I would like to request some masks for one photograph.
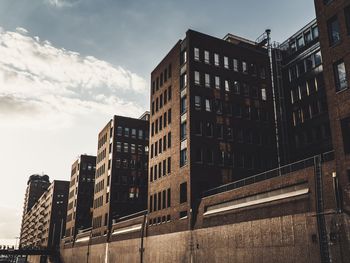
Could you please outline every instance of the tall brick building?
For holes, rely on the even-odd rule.
[[[147,205],[147,180],[148,158],[149,128],[149,113],[146,113],[137,119],[119,116],[114,116],[102,130],[98,136],[98,149],[97,153],[93,207],[92,230],[92,237],[104,240],[114,220],[133,213],[145,210]]]
[[[82,155],[72,164],[68,202],[67,213],[65,236],[65,242],[68,243],[74,241],[77,233],[81,230],[91,227],[92,219],[92,210],[94,194],[94,188],[96,164],[96,156]]]
[[[188,30],[185,39],[178,42],[154,70],[151,75],[151,126],[149,180],[149,199],[150,225],[155,229],[152,233],[166,230],[177,231],[187,229],[194,221],[199,200],[204,190],[237,180],[271,168],[276,166],[276,150],[272,93],[267,50],[248,40],[229,34],[223,40],[197,32]]]
[[[332,139],[335,151],[335,155],[337,162],[337,179],[341,188],[343,193],[344,205],[343,209],[350,212],[350,92],[349,88],[350,72],[350,0],[315,0],[316,13],[320,32],[321,51],[323,56],[323,64],[326,88],[332,131]]]

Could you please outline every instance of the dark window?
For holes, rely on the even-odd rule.
[[[172,117],[171,114],[171,109],[169,109],[168,112],[168,124],[172,123],[171,122]]]
[[[166,190],[163,190],[162,195],[162,209],[165,209],[166,207]]]
[[[186,139],[186,122],[182,122],[184,123],[181,123],[180,130],[180,139],[182,140]]]
[[[326,6],[327,5],[333,2],[333,0],[323,0],[323,2]]]
[[[169,189],[171,188],[167,189],[167,207],[170,207],[171,205],[171,189]]]
[[[209,122],[207,122],[206,125],[206,136],[211,137],[213,136],[213,124]]]
[[[186,166],[187,160],[187,149],[184,149],[180,151],[180,167],[184,166],[185,164]]]
[[[208,148],[206,151],[206,162],[210,164],[214,163],[213,162],[213,154],[212,150]]]
[[[223,137],[223,125],[221,124],[217,124],[216,128],[216,132],[217,134],[216,133],[217,138],[218,138],[222,139]]]
[[[198,121],[196,121],[195,124],[195,135],[202,135],[202,122]]]
[[[159,192],[158,195],[158,210],[161,210],[161,192]]]
[[[183,203],[187,202],[187,182],[183,182],[185,183],[180,184],[180,204]]]
[[[168,135],[168,146],[166,147],[170,148],[171,146],[171,132],[169,132]]]
[[[195,96],[195,109],[197,110],[201,110],[201,97],[199,96]]]
[[[182,114],[186,112],[187,106],[187,100],[186,96],[184,97],[182,97],[180,103],[180,114]]]
[[[171,85],[168,89],[168,101],[170,101],[172,97],[172,90]]]
[[[345,154],[349,154],[350,152],[350,116],[349,118],[343,119],[341,121],[341,125],[343,141],[344,151]]]
[[[319,51],[315,53],[314,56],[315,66],[320,66],[318,65],[322,64],[322,58],[321,51]]]
[[[186,218],[187,216],[187,211],[182,211],[179,213],[179,217],[182,218]]]
[[[197,148],[195,151],[195,162],[197,162],[201,163],[202,161],[202,148]]]
[[[334,72],[336,88],[336,91],[340,91],[348,88],[348,84],[347,80],[346,73],[345,65],[343,61],[340,61],[334,64]]]
[[[171,173],[171,157],[168,157],[167,162],[167,173]]]
[[[153,195],[150,196],[150,202],[149,200],[150,206],[149,204],[150,210],[151,213],[153,210]]]
[[[350,5],[348,6],[344,9],[345,19],[346,24],[347,28],[347,31],[350,36]]]
[[[164,112],[163,118],[164,122],[164,126],[163,124],[164,128],[167,126],[167,112]]]
[[[172,66],[173,65],[169,64],[168,69],[168,78],[171,78],[172,74]]]
[[[159,99],[160,103],[160,108],[164,107],[163,106],[163,94],[160,95],[160,101]]]
[[[335,16],[328,20],[327,24],[328,30],[328,34],[330,45],[333,45],[340,41],[340,31],[339,24],[337,16]]]

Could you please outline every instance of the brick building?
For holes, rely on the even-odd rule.
[[[60,240],[64,233],[67,211],[67,201],[69,186],[69,181],[62,181],[54,180],[47,189],[24,216],[22,224],[20,246],[24,248],[31,247],[39,248],[37,247],[48,248],[59,248]]]
[[[276,100],[280,102],[281,107],[277,107],[285,112],[278,113],[281,117],[279,125],[281,140],[281,148],[282,163],[286,164],[292,162],[303,159],[332,150],[332,146],[328,112],[326,91],[323,73],[322,57],[320,48],[318,28],[316,18],[298,31],[277,47],[274,51],[276,89],[279,90]],[[278,77],[282,80],[280,83]]]
[[[323,58],[323,65],[330,120],[331,120],[332,136],[332,141],[334,146],[337,163],[337,173],[334,181],[339,184],[342,189],[343,201],[343,209],[349,213],[350,209],[350,102],[350,92],[349,88],[350,70],[350,0],[315,0],[316,14],[319,27],[320,35],[321,50]]]
[[[92,234],[96,241],[105,240],[108,232],[114,220],[126,215],[145,210],[147,205],[147,181],[149,130],[149,113],[146,113],[137,119],[119,116],[114,116],[102,130],[98,136],[98,149],[97,153],[93,207]]]
[[[96,164],[96,156],[81,155],[72,165],[69,191],[67,213],[65,233],[65,242],[69,243],[75,240],[76,235],[80,229],[81,230],[91,227],[92,219],[92,211],[94,192],[94,188]]]
[[[276,166],[276,150],[273,106],[268,54],[266,49],[258,46],[254,42],[229,34],[223,40],[197,32],[189,30],[184,40],[180,40],[153,71],[151,75],[151,124],[149,178],[149,205],[151,233],[179,231],[186,229],[195,221],[196,211],[201,195],[204,190],[237,180],[271,168]]]

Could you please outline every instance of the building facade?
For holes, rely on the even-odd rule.
[[[60,241],[64,234],[67,211],[67,202],[69,186],[69,181],[62,181],[54,180],[47,189],[24,217],[22,224],[20,246],[23,248],[42,248],[55,249],[59,247]]]
[[[138,119],[116,116],[103,128],[98,137],[98,149],[97,154],[93,208],[92,231],[92,236],[96,241],[99,238],[106,239],[109,230],[113,222],[119,218],[130,214],[145,210],[147,206],[147,178],[148,160],[149,128],[149,115],[147,112]]]
[[[275,79],[281,78],[282,82],[276,81],[276,89],[283,89],[281,96],[283,98],[282,107],[278,107],[285,112],[279,112],[283,124],[279,125],[280,130],[281,142],[285,142],[283,152],[287,153],[287,157],[282,158],[284,164],[303,159],[332,150],[331,135],[329,121],[326,90],[323,72],[322,57],[320,48],[318,28],[316,18],[290,37],[290,38],[278,46],[274,60],[279,60],[277,52],[281,58],[280,74],[276,68],[275,73]],[[282,88],[277,86],[282,84]]]
[[[93,205],[95,177],[96,163],[96,156],[85,155],[81,155],[72,165],[69,191],[67,213],[65,233],[65,242],[67,243],[74,242],[77,232],[81,230],[91,227],[92,219],[92,209]]]
[[[43,193],[47,190],[50,185],[49,176],[47,175],[41,175],[35,174],[30,176],[27,182],[27,186],[25,196],[23,210],[22,218],[21,233],[23,228],[23,224],[25,221],[24,219],[27,214],[32,208],[39,199]],[[22,235],[21,235],[20,239],[20,243],[22,243]]]
[[[348,214],[350,210],[350,102],[350,92],[349,88],[350,70],[350,0],[315,0],[316,13],[320,34],[321,51],[323,56],[323,65],[328,102],[329,114],[331,122],[332,132],[332,141],[334,146],[337,163],[337,169],[336,180],[339,184],[342,197],[343,202],[339,202],[339,209],[347,211]]]
[[[266,49],[258,46],[254,42],[229,34],[223,40],[197,32],[189,30],[184,40],[180,40],[154,70],[151,75],[151,124],[148,204],[150,215],[151,234],[166,231],[179,231],[190,228],[196,217],[196,211],[202,192],[210,188],[241,179],[277,166],[276,150],[275,125],[268,54]]]

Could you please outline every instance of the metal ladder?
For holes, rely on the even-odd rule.
[[[330,258],[328,240],[325,217],[324,212],[323,187],[322,176],[322,160],[321,155],[315,156],[314,161],[315,189],[316,187],[316,207],[317,221],[320,250],[321,263],[330,263]]]

